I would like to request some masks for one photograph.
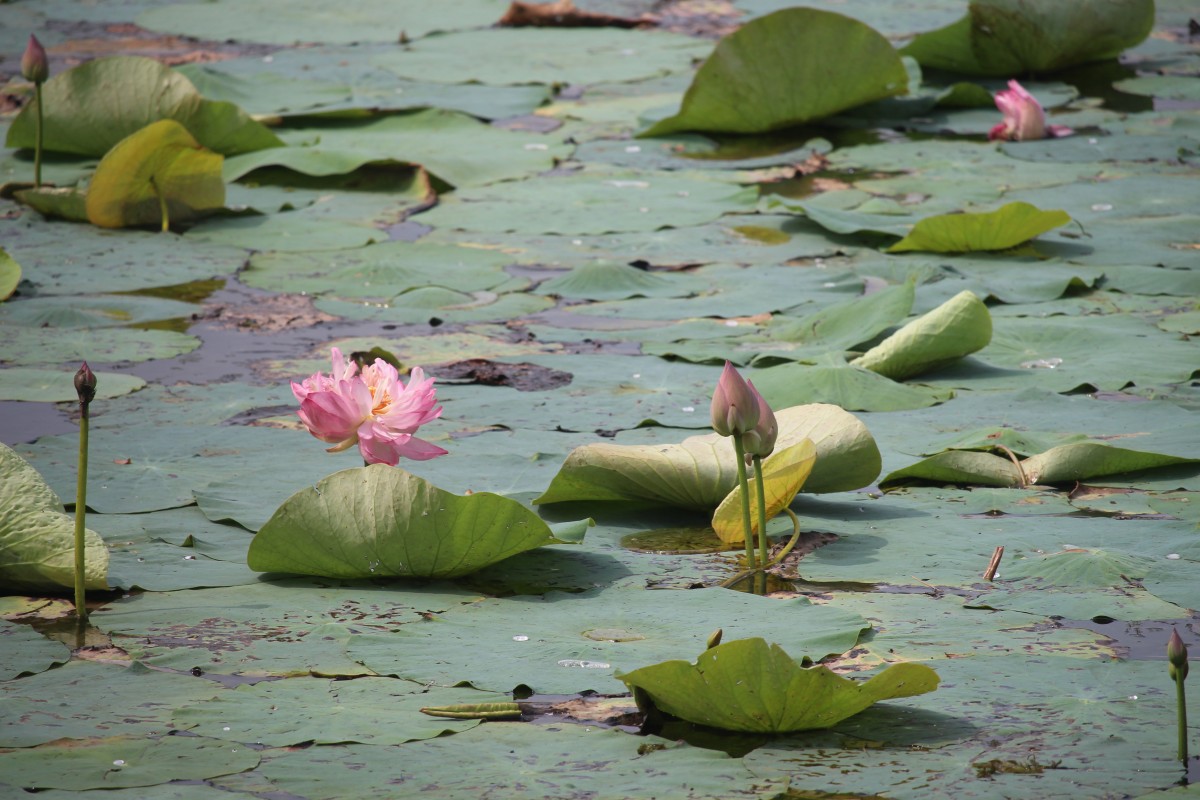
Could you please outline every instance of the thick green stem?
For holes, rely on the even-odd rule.
[[[75,558],[74,581],[75,605],[77,619],[81,624],[86,623],[88,615],[85,594],[85,538],[86,494],[88,462],[89,410],[87,402],[81,402],[81,413],[79,447],[79,457],[75,514]]]
[[[745,453],[744,448],[740,435],[734,434],[732,438],[734,444],[741,499],[741,504],[745,542],[746,564],[748,569],[753,570],[757,568],[754,547],[750,508],[749,488],[746,474]]]
[[[759,542],[760,548],[760,562],[765,566],[769,560],[768,543],[766,532],[766,508],[764,478],[762,466],[762,458],[756,455],[752,458],[755,474]]]
[[[1175,680],[1177,691],[1178,754],[1180,760],[1186,764],[1188,757],[1187,730],[1187,714],[1185,693],[1183,675],[1176,673]]]
[[[41,188],[41,168],[43,144],[43,122],[42,85],[39,81],[35,86],[36,121],[35,126],[35,151],[34,178],[35,188]]]

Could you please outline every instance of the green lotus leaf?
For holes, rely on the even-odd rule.
[[[63,512],[62,502],[37,471],[6,445],[0,444],[0,586],[40,591],[74,586],[74,519]],[[98,534],[88,529],[85,533],[85,586],[92,589],[107,589],[108,551]]]
[[[811,440],[805,439],[785,449],[778,449],[762,462],[766,507],[765,518],[769,521],[790,505],[812,471],[816,458],[815,448]],[[742,544],[745,540],[741,510],[741,486],[736,486],[719,505],[712,519],[712,528],[725,544]],[[757,491],[752,489],[750,496],[751,532],[758,532],[758,504]],[[749,485],[753,488],[756,477],[752,477]]]
[[[992,338],[992,322],[990,313],[982,301],[972,291],[964,290],[933,310],[910,322],[898,331],[851,363],[895,380],[902,380],[954,362],[987,346]]]
[[[0,247],[0,301],[8,299],[16,289],[22,275],[20,264],[7,253],[4,249]]]
[[[382,465],[340,471],[288,498],[258,533],[248,549],[247,564],[259,572],[283,572],[341,578],[397,577],[453,577],[468,574],[521,552],[549,544],[579,542],[583,529],[552,531],[538,516],[514,499],[483,492],[466,496],[451,494],[406,471]]]
[[[754,133],[790,127],[835,114],[839,111],[905,92],[909,78],[899,55],[885,37],[864,23],[836,13],[810,8],[788,8],[751,21],[723,39],[697,73],[683,100],[679,113],[655,124],[641,135],[652,136],[691,130]]]
[[[1154,25],[1155,7],[1153,0],[1061,0],[1051,3],[1029,3],[1022,0],[972,0],[965,17],[945,27],[919,35],[900,52],[916,59],[922,66],[973,75],[1004,77],[1028,73],[1046,73],[1089,62],[1112,58],[1143,41]]]
[[[171,222],[191,221],[224,206],[225,186],[222,176],[222,156],[202,147],[183,125],[173,120],[159,120],[123,139],[102,159],[89,186],[86,201],[87,218],[96,226],[111,228],[161,224],[165,231]]]
[[[946,450],[907,467],[889,473],[880,483],[881,488],[890,488],[910,482],[954,483],[993,486],[1008,486],[1060,484],[1174,465],[1200,463],[1200,459],[1111,446],[1104,442],[1088,441],[1061,445],[1019,461],[1019,468],[1008,456],[970,450]]]
[[[935,670],[918,663],[896,663],[864,682],[841,677],[824,666],[801,668],[782,648],[757,637],[728,642],[709,649],[693,664],[680,660],[651,665],[617,677],[633,690],[646,693],[657,708],[682,720],[720,729],[750,733],[782,733],[831,727],[880,701],[918,695],[934,691],[940,680]]]
[[[14,196],[22,203],[32,208],[47,218],[60,219],[76,222],[87,222],[86,203],[86,190],[74,186],[62,187],[53,187],[44,185],[40,187],[25,189],[14,192]]]
[[[695,509],[709,514],[737,485],[735,453],[731,442],[715,433],[687,438],[680,444],[652,445],[618,445],[602,443],[584,445],[571,452],[545,492],[533,502],[543,504],[572,501],[628,501]],[[878,447],[863,422],[835,405],[811,404],[787,408],[775,413],[779,426],[778,450],[784,450],[806,438],[815,444],[817,467],[804,485],[807,491],[816,493],[854,490],[870,484],[878,474],[881,462]]]
[[[923,251],[947,253],[1006,250],[1071,221],[1071,217],[1063,210],[1044,211],[1026,202],[1012,202],[992,212],[980,213],[951,213],[921,219],[903,239],[890,247],[887,252]]]
[[[221,154],[230,155],[283,145],[275,135],[232,103],[204,99],[186,77],[149,57],[119,56],[91,60],[52,77],[42,88],[44,110],[43,147],[49,151],[100,157],[129,135],[160,119],[175,119],[185,127],[205,146]],[[36,133],[36,103],[31,103],[22,110],[9,129],[6,141],[7,147],[34,148]]]

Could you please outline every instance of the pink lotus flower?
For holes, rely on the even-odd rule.
[[[359,371],[358,366],[344,357],[337,347],[331,351],[331,371],[328,376],[319,372],[299,384],[292,382],[291,387],[301,406],[298,414],[314,437],[334,445],[327,452],[339,452],[357,444],[366,463],[381,463],[396,466],[400,458],[424,460],[447,454],[445,450],[413,435],[421,425],[440,417],[443,407],[437,406],[433,378],[426,378],[420,366],[412,369],[408,386],[404,385],[396,369],[381,359]]]
[[[777,420],[770,406],[754,386],[753,382],[748,380],[747,384],[756,399],[759,413],[759,417],[755,427],[743,435],[743,445],[748,456],[767,457],[773,452],[778,436],[778,425]]]
[[[996,94],[995,99],[996,105],[1003,114],[1005,120],[991,129],[988,136],[989,140],[1010,140],[1021,141],[1068,136],[1074,132],[1070,127],[1046,124],[1044,111],[1036,99],[1015,80],[1010,80],[1008,84],[1009,88]]]

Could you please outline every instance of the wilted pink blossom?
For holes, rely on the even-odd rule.
[[[328,452],[339,452],[357,444],[365,461],[395,466],[401,458],[425,460],[446,454],[445,450],[413,435],[420,426],[439,417],[443,409],[437,404],[432,378],[426,378],[421,367],[413,368],[406,387],[394,367],[380,359],[360,371],[355,363],[343,357],[339,349],[332,348],[330,375],[318,372],[301,383],[292,383],[293,393],[301,404],[298,414],[313,436],[333,445]]]
[[[1008,81],[1009,89],[998,92],[995,97],[996,105],[1003,114],[1004,120],[989,131],[989,140],[1012,140],[1019,141],[1068,136],[1074,132],[1070,127],[1046,124],[1044,111],[1036,99],[1015,80]]]
[[[755,393],[751,389],[730,362],[726,361],[711,402],[711,416],[713,429],[722,436],[740,436],[754,429],[759,419],[759,408]]]

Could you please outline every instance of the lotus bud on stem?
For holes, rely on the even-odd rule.
[[[1186,763],[1188,757],[1187,734],[1187,716],[1184,682],[1189,672],[1187,646],[1174,628],[1168,643],[1167,652],[1169,675],[1176,685],[1177,708],[1178,746],[1178,756],[1181,761]]]
[[[758,409],[758,420],[754,428],[743,436],[747,455],[751,457],[754,468],[758,517],[758,531],[760,551],[759,556],[764,569],[769,561],[768,542],[766,532],[766,516],[765,483],[761,460],[773,452],[778,436],[778,424],[773,411],[751,381],[747,381],[748,387],[755,398]]]
[[[89,412],[90,402],[94,399],[97,382],[96,377],[85,361],[74,377],[74,384],[79,401],[81,413],[79,447],[79,459],[75,508],[75,553],[74,588],[76,616],[79,623],[86,623],[88,617],[85,593],[85,547],[86,497],[88,458]]]
[[[20,62],[22,77],[34,83],[36,111],[35,124],[35,153],[34,176],[35,189],[41,187],[41,168],[43,133],[42,85],[47,79],[49,75],[48,61],[46,51],[35,36],[31,34]]]
[[[741,489],[741,503],[747,568],[753,570],[757,567],[752,532],[748,481],[746,473],[746,452],[743,442],[743,436],[753,430],[759,422],[759,406],[754,392],[727,360],[711,401],[711,419],[714,430],[721,436],[732,437],[734,446],[739,488]]]

